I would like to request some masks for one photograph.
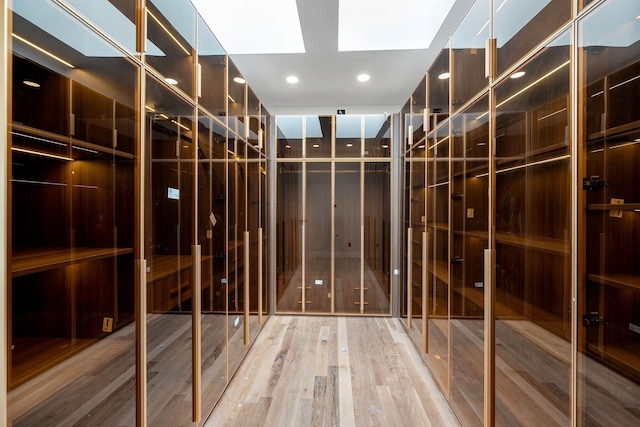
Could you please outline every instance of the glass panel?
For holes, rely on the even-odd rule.
[[[502,0],[504,1],[494,1],[494,35],[497,40],[497,68],[498,74],[502,73],[547,37],[554,32],[571,18],[572,1],[562,0],[516,1]]]
[[[549,43],[535,58],[517,70],[521,78],[508,78],[496,88],[496,265],[496,341],[503,344],[496,347],[496,424],[506,425],[522,424],[534,419],[546,425],[565,425],[569,424],[570,408],[571,265],[571,216],[570,212],[571,184],[569,130],[570,34],[566,33]],[[521,395],[529,395],[529,399],[522,399]]]
[[[447,118],[449,114],[449,93],[450,75],[449,46],[447,45],[442,50],[430,68],[427,75],[428,81],[427,94],[428,92],[429,120],[428,129],[434,129],[438,123]]]
[[[333,128],[331,116],[305,116],[306,158],[332,158],[332,153],[331,147],[332,141],[332,130]]]
[[[331,258],[332,254],[331,223],[331,163],[307,163],[306,196],[305,277],[305,312],[331,313],[331,295],[332,291],[331,276]]]
[[[390,212],[390,163],[386,162],[379,163],[364,163],[364,257],[365,261],[364,268],[364,313],[390,314]]]
[[[148,262],[147,283],[147,310],[154,315],[147,319],[148,349],[147,393],[149,425],[166,423],[166,412],[171,411],[175,423],[186,424],[191,418],[191,402],[184,399],[181,393],[191,388],[191,364],[192,358],[191,329],[192,263],[191,248],[194,243],[194,161],[196,153],[193,128],[199,124],[193,120],[194,108],[177,97],[166,86],[147,76],[147,105],[153,105],[155,112],[147,111],[146,121],[149,185],[147,204],[148,221],[146,228],[148,246],[146,256]]]
[[[246,158],[229,152],[228,156],[229,190],[228,197],[229,223],[227,256],[228,266],[228,307],[229,319],[228,342],[229,354],[228,358],[229,372],[235,372],[241,361],[247,348],[245,344],[244,325],[244,316],[245,286],[250,286],[245,280],[245,253],[244,232],[247,228],[247,169]],[[244,141],[236,141],[240,146],[244,146]]]
[[[335,158],[346,157],[361,157],[362,143],[362,124],[363,116],[345,115],[336,115]]]
[[[277,116],[276,120],[277,130],[277,156],[279,159],[284,158],[302,158],[303,140],[303,124],[304,118],[300,116]]]
[[[147,63],[163,75],[167,83],[175,85],[189,95],[194,95],[195,86],[193,76],[196,33],[196,14],[195,9],[189,0],[148,0],[146,4],[147,10],[147,39],[148,50],[145,56]],[[157,49],[150,48],[157,45]]]
[[[226,372],[226,296],[227,286],[222,280],[225,276],[226,206],[226,164],[225,131],[218,123],[201,113],[198,124],[198,187],[198,242],[201,246],[201,267],[202,349],[201,358],[203,415],[210,413],[221,395],[227,383]]]
[[[364,157],[389,158],[391,155],[391,117],[383,115],[374,115],[370,116],[364,116],[365,124]]]
[[[424,121],[426,105],[426,92],[427,80],[425,75],[414,91],[410,99],[410,112],[405,115],[406,126],[405,130],[405,134],[408,138],[407,144],[407,148],[419,142],[425,138],[427,130]]]
[[[245,123],[244,125],[246,111],[245,92],[248,87],[243,77],[233,62],[229,59],[228,73],[228,92],[227,96],[228,108],[228,124],[231,131],[236,135],[245,138]]]
[[[247,167],[247,196],[247,223],[246,230],[249,231],[249,259],[250,263],[249,268],[250,317],[250,341],[253,341],[259,332],[258,315],[258,278],[263,274],[258,268],[258,257],[259,253],[258,240],[258,230],[261,226],[261,194],[262,172],[259,152],[249,147],[246,169]],[[263,282],[263,286],[267,285]]]
[[[452,107],[455,112],[488,85],[488,80],[485,76],[485,46],[489,36],[489,13],[490,9],[488,0],[478,0],[473,5],[455,32],[452,36],[453,86],[453,94]]]
[[[201,92],[199,100],[199,105],[206,109],[212,114],[222,117],[226,115],[226,103],[225,88],[226,66],[227,60],[225,52],[212,32],[201,17],[198,14],[198,60],[201,70]]]
[[[411,275],[403,286],[403,290],[406,295],[407,303],[411,305],[411,311],[412,323],[409,332],[418,349],[422,347],[423,306],[425,302],[423,298],[425,294],[423,287],[423,269],[427,267],[423,262],[423,232],[427,232],[426,225],[426,175],[425,142],[423,141],[411,151],[411,158],[408,164],[410,169],[408,179],[407,197],[409,211],[408,225],[412,230],[411,253]],[[411,287],[411,296],[407,287],[408,282]],[[403,307],[408,316],[408,305]]]
[[[448,391],[449,339],[449,228],[449,203],[450,199],[449,188],[449,126],[446,124],[430,134],[427,140],[427,204],[427,227],[429,234],[429,253],[427,277],[428,281],[427,311],[428,321],[428,341],[427,362],[443,390]]]
[[[361,163],[336,163],[335,170],[335,203],[334,208],[335,242],[334,250],[335,262],[335,311],[342,313],[360,313],[361,307],[360,287],[361,283]]]
[[[579,23],[581,97],[579,111],[584,111],[584,117],[579,125],[582,163],[587,165],[584,177],[589,178],[590,185],[584,195],[585,203],[579,208],[586,214],[580,246],[585,248],[585,258],[579,260],[584,277],[578,283],[580,328],[579,332],[578,399],[578,425],[637,425],[640,421],[640,414],[636,410],[640,393],[640,268],[640,254],[637,243],[640,236],[640,196],[636,177],[640,155],[640,110],[638,106],[640,89],[640,3],[630,0],[611,0],[604,3]],[[620,206],[612,209],[613,203]]]
[[[112,426],[135,414],[134,269],[134,157],[137,135],[132,126],[125,126],[124,122],[135,123],[137,68],[118,51],[55,4],[43,1],[11,3],[12,51],[2,53],[11,56],[12,68],[10,76],[12,95],[9,143],[11,180],[9,262],[11,268],[8,309],[10,329],[8,333],[8,421],[14,426],[87,424],[95,416]],[[82,97],[72,97],[72,87],[86,89]],[[66,62],[61,62],[43,54],[38,48],[45,49]],[[52,381],[52,367],[65,381]],[[81,125],[75,134],[72,111]],[[111,390],[102,400],[94,397],[105,390]]]
[[[483,426],[484,373],[483,369],[484,337],[484,250],[488,248],[488,161],[489,126],[488,121],[488,98],[484,97],[452,120],[452,185],[451,282],[451,382],[450,401],[464,426]]]
[[[277,192],[276,258],[277,262],[277,285],[276,294],[278,311],[291,312],[300,312],[302,306],[298,303],[301,299],[302,273],[302,220],[303,202],[302,198],[303,178],[301,163],[278,163]]]

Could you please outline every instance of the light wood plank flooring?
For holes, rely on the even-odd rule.
[[[430,373],[419,356],[399,320],[391,318],[274,316],[269,320],[205,426],[440,426],[459,426],[458,422]]]

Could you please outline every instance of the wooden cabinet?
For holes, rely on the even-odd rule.
[[[586,283],[581,283],[581,289],[584,293],[582,315],[587,354],[637,381],[640,381],[640,267],[640,252],[637,245],[640,240],[640,190],[635,183],[640,165],[640,114],[637,96],[640,91],[640,81],[636,78],[640,70],[640,62],[635,62],[590,84],[586,89],[587,118],[586,125],[586,141],[584,154],[586,158],[586,173],[584,186],[586,205],[586,224],[584,241],[586,245]]]
[[[15,386],[133,320],[133,247],[134,149],[136,138],[133,126],[123,126],[119,139],[129,141],[127,151],[119,150],[115,143],[115,110],[120,112],[119,122],[135,123],[134,109],[122,106],[117,108],[114,100],[22,58],[14,57],[11,132],[11,291],[11,387]]]

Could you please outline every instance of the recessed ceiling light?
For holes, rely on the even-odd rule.
[[[523,77],[525,74],[525,72],[523,71],[519,71],[514,73],[510,76],[510,78],[515,79]]]
[[[287,77],[286,80],[289,84],[295,84],[299,82],[299,78],[297,76],[291,75]]]
[[[30,80],[24,80],[23,83],[25,85],[34,88],[40,88],[41,86],[40,84],[34,81]]]
[[[449,79],[450,77],[450,73],[448,72],[444,72],[438,76],[438,79],[443,80]]]
[[[318,148],[321,146],[318,144],[313,144],[313,148]]]
[[[165,82],[172,85],[176,85],[178,82],[177,80],[169,77],[167,77],[166,79],[165,77]]]
[[[243,84],[247,82],[246,81],[244,78],[240,77],[235,77],[234,76],[233,81],[239,84]]]
[[[370,75],[364,73],[357,76],[357,80],[361,82],[365,82],[370,80]]]

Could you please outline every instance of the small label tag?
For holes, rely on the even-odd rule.
[[[323,280],[317,279],[314,281],[315,285],[323,285]]]
[[[113,322],[113,318],[108,317],[104,317],[103,319],[103,323],[102,330],[104,332],[110,333],[112,332]]]
[[[475,282],[474,285],[475,288],[483,288],[484,285],[483,282]]]
[[[611,217],[622,218],[623,214],[623,210],[610,210],[609,212],[609,216]],[[610,204],[614,205],[617,204],[624,204],[624,199],[611,198],[611,200]]]

